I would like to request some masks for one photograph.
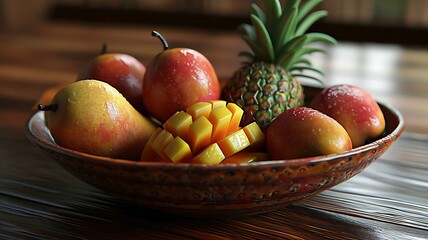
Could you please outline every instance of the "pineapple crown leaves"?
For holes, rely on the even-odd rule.
[[[302,71],[306,70],[316,72],[322,75],[322,72],[311,65],[310,61],[304,58],[307,54],[318,52],[324,52],[324,49],[307,47],[310,44],[316,42],[323,42],[336,44],[336,40],[332,37],[326,34],[320,33],[306,33],[309,28],[316,22],[327,15],[327,10],[310,11],[324,0],[308,0],[303,4],[298,0],[289,0],[282,8],[280,0],[265,0],[266,12],[263,11],[258,5],[254,3],[250,5],[250,16],[251,24],[241,24],[238,28],[244,41],[248,44],[252,52],[242,52],[240,55],[248,57],[254,62],[260,62],[273,63],[282,67],[287,71]],[[300,75],[294,74],[292,75],[310,78],[319,81],[318,79],[307,75]]]

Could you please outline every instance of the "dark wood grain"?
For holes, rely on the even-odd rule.
[[[0,31],[0,154],[0,239],[428,239],[428,126],[426,122],[428,118],[428,51],[424,49],[409,49],[394,45],[384,45],[341,43],[335,47],[329,47],[327,56],[313,55],[314,63],[326,70],[326,84],[349,83],[361,86],[369,90],[377,99],[397,107],[403,114],[407,122],[406,132],[380,159],[354,178],[314,197],[274,212],[252,216],[238,216],[231,218],[191,218],[150,211],[125,204],[82,182],[68,173],[29,142],[24,135],[24,124],[32,113],[31,107],[46,89],[74,79],[83,63],[97,53],[101,43],[109,42],[111,51],[120,51],[133,54],[146,64],[161,48],[157,40],[150,36],[150,29],[142,28],[95,25],[87,26],[75,24],[44,24],[25,33]],[[239,65],[241,60],[236,57],[238,52],[246,48],[235,33],[198,30],[160,28],[169,39],[172,45],[192,47],[204,53],[213,63],[220,77],[226,80]]]

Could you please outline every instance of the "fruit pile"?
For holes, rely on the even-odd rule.
[[[309,103],[304,103],[303,87],[297,78],[301,77],[320,80],[307,72],[323,73],[314,67],[306,57],[310,53],[324,51],[310,45],[315,42],[337,43],[332,37],[321,33],[306,33],[312,24],[327,14],[324,10],[312,11],[320,0],[309,0],[300,6],[300,1],[289,1],[282,7],[279,0],[267,0],[265,11],[256,4],[251,4],[250,24],[243,24],[238,28],[252,51],[241,53],[250,60],[237,70],[222,90],[214,69],[209,60],[197,51],[186,48],[169,48],[168,43],[160,33],[153,31],[152,35],[162,42],[164,50],[156,56],[147,67],[129,54],[107,53],[104,46],[102,53],[86,65],[79,74],[78,80],[57,92],[50,105],[38,105],[39,110],[45,111],[45,120],[54,140],[61,146],[74,150],[101,156],[150,162],[215,164],[224,163],[247,163],[272,159],[290,159],[340,153],[365,144],[382,136],[385,128],[385,121],[381,110],[375,100],[363,89],[349,85],[337,85],[324,89]]]

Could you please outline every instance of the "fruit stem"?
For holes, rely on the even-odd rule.
[[[106,53],[107,51],[107,45],[108,44],[104,43],[103,42],[101,50],[99,54],[101,55]]]
[[[56,111],[58,107],[58,105],[56,104],[46,105],[40,104],[37,106],[38,110],[43,111]]]
[[[156,37],[160,39],[164,47],[164,51],[168,49],[169,48],[168,44],[166,40],[160,33],[156,31],[152,31],[152,36]]]

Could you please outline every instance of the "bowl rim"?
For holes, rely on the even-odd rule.
[[[47,148],[59,154],[65,154],[72,158],[83,159],[88,159],[105,164],[108,162],[112,164],[124,166],[134,166],[141,167],[146,166],[168,168],[186,168],[205,169],[207,168],[221,170],[226,168],[230,170],[235,168],[263,166],[297,166],[303,164],[307,164],[334,160],[334,159],[352,156],[363,152],[372,150],[378,147],[383,142],[401,135],[405,127],[405,122],[401,113],[394,106],[377,101],[378,104],[392,113],[398,120],[398,124],[392,132],[375,141],[353,149],[340,153],[295,159],[279,160],[271,160],[249,163],[240,164],[236,163],[226,164],[212,164],[182,163],[176,164],[161,162],[146,162],[131,160],[106,157],[94,155],[66,148],[45,140],[35,134],[32,128],[32,124],[37,118],[44,118],[43,111],[37,111],[31,115],[26,124],[25,129],[25,134],[30,141],[42,148]],[[46,124],[45,127],[47,131]]]

